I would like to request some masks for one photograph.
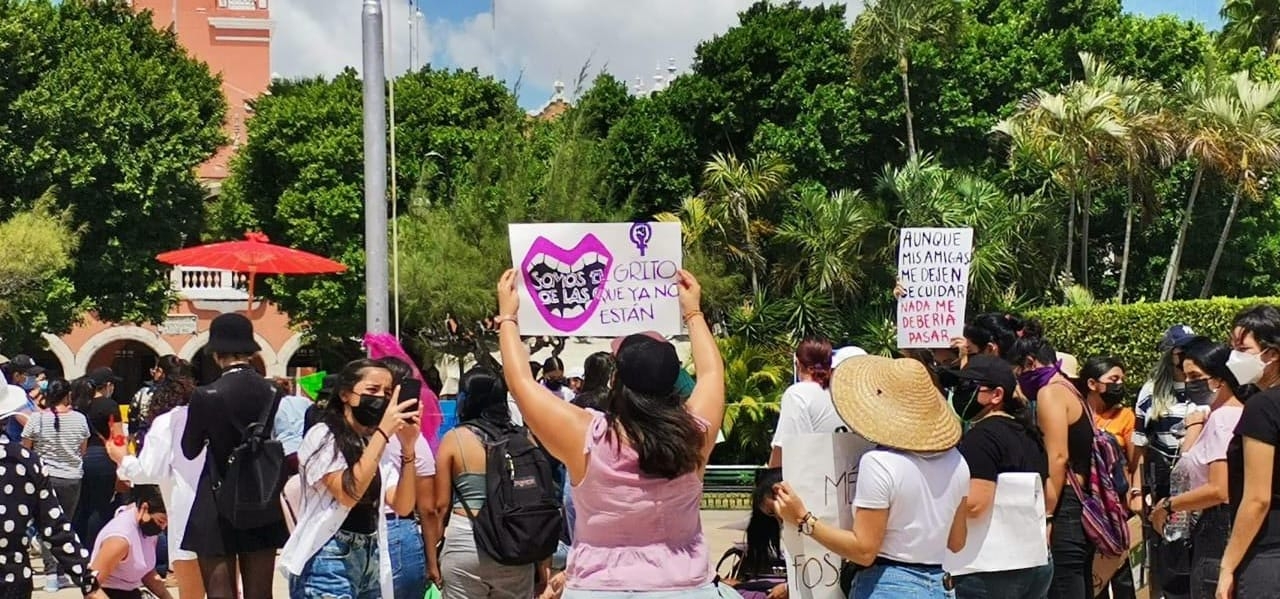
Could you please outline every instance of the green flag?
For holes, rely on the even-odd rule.
[[[321,371],[302,377],[298,381],[298,386],[312,401],[316,400],[321,389],[325,378],[328,374],[324,371]]]

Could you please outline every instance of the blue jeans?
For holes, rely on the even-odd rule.
[[[388,545],[392,568],[395,599],[422,599],[425,594],[427,585],[426,572],[427,565],[424,549],[424,541],[416,522],[411,519],[389,519],[387,523]]]
[[[1052,561],[1043,566],[1000,572],[979,573],[955,576],[955,594],[958,599],[993,599],[1010,598],[1043,599],[1047,594],[1053,578],[1053,566]]]
[[[381,599],[377,534],[365,535],[339,530],[305,565],[301,574],[291,578],[289,583],[291,599],[321,599],[335,597],[343,597],[353,599]]]
[[[944,589],[944,573],[940,566],[894,565],[874,565],[858,572],[849,595],[849,599],[901,599],[905,598],[918,599],[954,599],[954,592]]]

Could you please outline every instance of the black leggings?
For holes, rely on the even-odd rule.
[[[244,599],[271,599],[276,555],[276,550],[266,550],[258,552],[216,557],[199,557],[198,562],[208,599],[236,599],[240,596],[237,587],[237,565]]]
[[[1056,513],[1050,543],[1054,566],[1053,579],[1048,595],[1049,599],[1093,599],[1093,577],[1092,570],[1095,548],[1087,538],[1083,527],[1082,504],[1069,483],[1064,485]]]

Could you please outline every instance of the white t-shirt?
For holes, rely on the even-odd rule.
[[[816,382],[800,382],[789,387],[782,396],[778,424],[772,442],[772,447],[783,447],[787,436],[800,434],[844,432],[850,430],[836,411],[828,389],[824,389]]]
[[[878,449],[865,453],[860,462],[854,504],[855,508],[888,509],[888,519],[884,539],[878,555],[899,562],[924,565],[941,565],[947,553],[947,539],[956,510],[968,492],[970,478],[968,465],[956,448],[937,454],[920,454]]]

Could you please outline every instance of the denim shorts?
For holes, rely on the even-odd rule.
[[[850,599],[954,599],[954,592],[944,588],[944,573],[940,566],[892,565],[883,565],[877,564],[858,572],[849,595]]]
[[[379,578],[379,552],[376,534],[360,534],[339,530],[305,565],[301,574],[290,579],[290,599],[381,599],[382,593]]]
[[[565,599],[736,599],[741,599],[741,595],[728,586],[720,583],[712,583],[696,589],[675,591],[601,591],[566,589],[561,597]]]

